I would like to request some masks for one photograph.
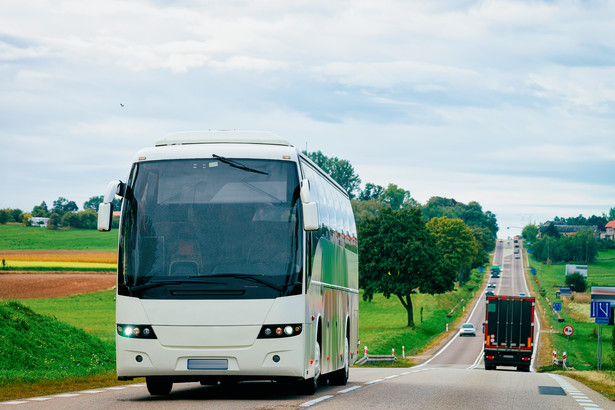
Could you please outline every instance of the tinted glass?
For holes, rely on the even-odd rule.
[[[146,162],[136,164],[127,189],[123,214],[121,242],[122,268],[120,274],[120,293],[145,298],[188,298],[192,299],[269,298],[300,293],[302,273],[300,207],[297,170],[295,162],[237,159],[231,160],[201,159]]]

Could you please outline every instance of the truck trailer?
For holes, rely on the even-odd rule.
[[[519,296],[487,296],[486,317],[484,327],[485,338],[484,343],[484,361],[486,370],[494,370],[498,366],[516,366],[517,370],[529,373],[534,344],[534,317],[535,301],[533,297]]]

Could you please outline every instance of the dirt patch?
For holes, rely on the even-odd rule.
[[[67,296],[104,290],[113,288],[116,283],[116,275],[113,273],[109,274],[99,273],[60,273],[56,272],[52,273],[39,273],[12,273],[0,274],[0,300],[11,299],[28,299],[49,298]]]

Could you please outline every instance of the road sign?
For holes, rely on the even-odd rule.
[[[572,326],[570,325],[565,325],[563,329],[563,334],[566,336],[571,336],[574,332],[574,330]]]
[[[611,311],[610,306],[610,301],[601,302],[597,301],[592,301],[590,307],[591,307],[590,312],[590,316],[593,318],[604,318],[609,319]]]
[[[558,302],[553,302],[553,310],[557,311],[561,311],[562,304]]]

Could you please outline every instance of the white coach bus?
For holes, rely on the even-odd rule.
[[[126,182],[112,181],[99,208],[98,230],[109,231],[111,223],[112,202],[116,195],[122,197],[119,239],[116,310],[116,354],[118,378],[123,381],[145,376],[148,390],[153,395],[170,394],[173,383],[194,381],[209,384],[247,380],[267,380],[296,383],[303,393],[312,394],[323,379],[335,384],[346,384],[350,365],[357,359],[358,327],[358,275],[357,236],[352,209],[347,193],[323,171],[286,141],[271,133],[239,131],[177,132],[138,152]]]

